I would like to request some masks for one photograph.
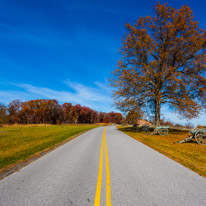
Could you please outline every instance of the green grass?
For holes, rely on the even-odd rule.
[[[0,131],[0,170],[3,170],[7,166],[11,165],[18,162],[18,161],[27,159],[30,156],[34,154],[52,147],[59,143],[63,141],[71,138],[77,134],[96,127],[99,125],[70,125],[60,126],[56,125],[42,126],[44,125],[38,126],[31,125],[29,126],[13,126],[5,127],[1,133]]]
[[[127,127],[118,127],[119,130],[125,133],[135,139],[143,143],[156,150],[174,160],[203,176],[206,177],[206,145],[200,145],[195,142],[191,142],[180,144],[174,144],[174,142],[181,140],[187,137],[188,135],[188,131],[178,130],[174,130],[170,129],[170,131],[168,135],[167,136],[153,135],[150,136],[151,131],[147,133],[145,132],[136,132],[131,130],[131,128]]]

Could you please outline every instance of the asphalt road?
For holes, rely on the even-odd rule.
[[[94,129],[82,135],[49,153],[25,167],[0,181],[0,205],[3,206],[54,206],[60,206],[64,205],[77,206],[97,205],[130,206],[206,206],[206,179],[146,146],[131,138],[119,131],[113,126],[109,126],[106,131],[103,127]]]

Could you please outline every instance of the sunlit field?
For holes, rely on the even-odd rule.
[[[79,133],[83,132],[85,131],[100,126],[96,124],[91,124],[89,125],[66,125],[62,126],[56,125],[50,125],[46,126],[40,125],[14,126],[4,127],[2,131],[0,131],[0,170],[3,170],[4,167],[8,166],[17,162],[20,160],[24,160],[29,157],[29,156],[52,147],[57,144],[65,140],[70,139]]]
[[[180,144],[174,144],[174,142],[181,140],[187,137],[188,135],[188,131],[178,130],[174,130],[170,129],[168,136],[152,135],[147,135],[151,133],[152,132],[136,132],[132,130],[131,131],[131,127],[120,127],[119,125],[118,129],[123,132],[137,140],[141,142],[158,151],[163,154],[187,167],[201,175],[205,177],[206,177],[206,145],[200,145],[195,142],[191,142]]]

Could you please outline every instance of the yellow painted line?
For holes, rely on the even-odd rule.
[[[106,129],[105,132],[105,148],[106,164],[106,206],[112,206],[111,199],[111,191],[110,178],[109,163],[108,155],[107,150],[106,135]]]
[[[100,157],[99,170],[98,178],[97,183],[96,192],[94,206],[100,206],[101,189],[102,175],[103,159],[103,144],[104,144],[103,140],[106,130],[104,129],[102,137],[101,149],[100,153]]]
[[[101,188],[102,179],[103,161],[103,152],[104,140],[105,142],[105,147],[106,171],[106,206],[112,206],[111,199],[111,192],[110,179],[109,162],[107,149],[106,134],[106,128],[105,128],[102,135],[102,139],[100,155],[99,171],[97,183],[95,199],[94,206],[100,206]]]

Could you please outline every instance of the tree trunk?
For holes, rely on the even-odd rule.
[[[155,103],[155,127],[159,127],[160,125],[160,100],[156,100]]]
[[[26,114],[27,124],[29,124],[29,116],[27,115]]]

